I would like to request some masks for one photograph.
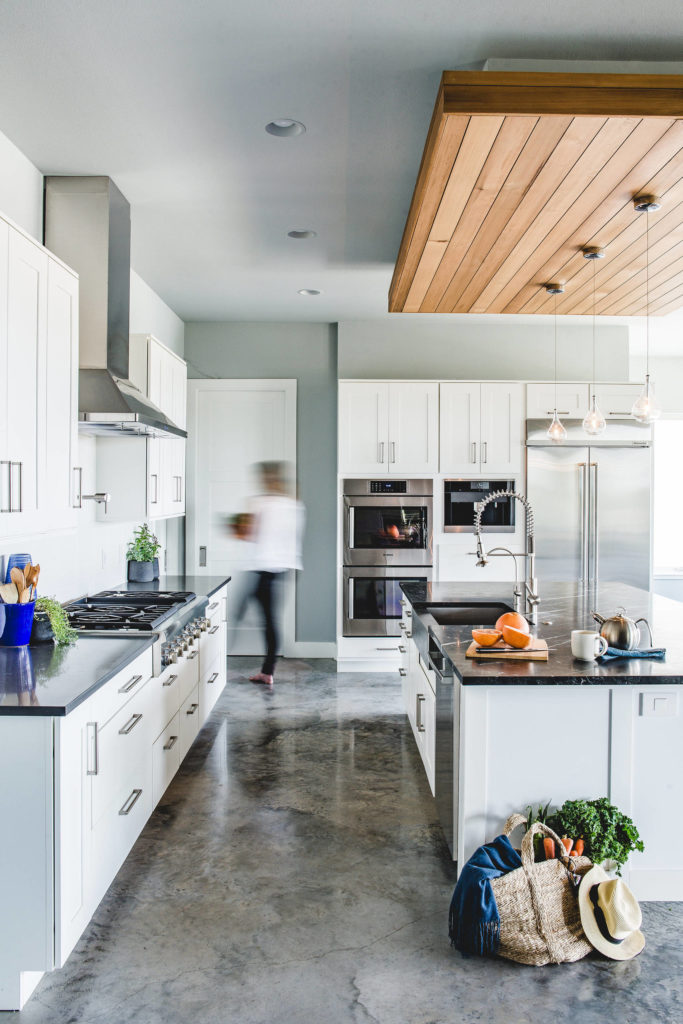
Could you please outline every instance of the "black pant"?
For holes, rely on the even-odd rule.
[[[258,575],[258,581],[254,595],[262,607],[265,631],[266,653],[261,671],[267,675],[273,675],[279,644],[279,639],[277,627],[279,592],[281,573],[261,571]]]

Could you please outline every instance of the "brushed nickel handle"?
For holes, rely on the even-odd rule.
[[[214,602],[208,605],[208,611],[210,611],[218,607],[219,603],[220,602]]]
[[[471,442],[471,461],[474,465],[477,461],[476,454],[476,442]]]
[[[391,462],[393,465],[396,461],[396,444],[393,440],[391,443]]]
[[[24,462],[20,461],[14,464],[19,467],[19,508],[14,511],[19,511],[19,513],[23,512],[23,463]]]
[[[405,677],[407,674],[406,670],[404,668],[400,667],[398,670],[399,674],[401,677]]]
[[[142,789],[133,789],[133,790],[119,811],[119,814],[124,816],[129,814],[142,794]]]
[[[219,672],[214,672],[211,677],[207,680],[207,685],[209,684],[213,684],[219,676]]]
[[[487,463],[487,442],[483,442],[482,445],[482,461],[483,463]]]
[[[218,631],[220,627],[217,625],[208,631],[209,635],[213,635],[214,634]]]
[[[426,732],[425,727],[422,721],[422,714],[421,716],[422,705],[426,700],[425,696],[421,694],[416,694],[416,727],[418,732]]]
[[[164,681],[162,685],[165,687],[171,686],[178,678],[177,674],[173,674],[168,677],[168,679]]]
[[[88,722],[86,727],[88,744],[87,747],[87,761],[86,774],[92,776],[99,775],[99,754],[98,731],[98,722]]]
[[[154,504],[158,503],[158,474],[151,474],[150,478],[154,481],[154,497],[150,499],[150,504]]]
[[[126,724],[119,729],[119,735],[128,735],[142,719],[143,715],[140,713],[134,713]]]
[[[348,512],[348,544],[349,548],[354,548],[355,532],[355,510],[354,506],[350,506]]]
[[[379,457],[378,462],[383,465],[384,461],[384,450],[385,444],[383,441],[379,443]]]
[[[399,644],[398,650],[401,654],[405,654],[407,649],[404,646],[400,645]]]
[[[193,715],[196,711],[198,709],[199,705],[198,703],[193,703],[190,707],[185,713],[189,716]]]
[[[188,660],[192,660],[197,657],[198,653],[198,651],[192,651],[194,652],[188,654]]]
[[[354,617],[354,580],[352,576],[348,580],[348,619],[353,621]]]
[[[553,416],[556,411],[558,416],[570,416],[570,411],[568,410],[548,410],[547,413],[548,416]]]
[[[406,617],[410,618],[413,614],[412,610],[408,609],[406,609],[404,613]]]
[[[199,546],[199,567],[207,567],[207,546]]]
[[[167,751],[171,750],[177,741],[179,736],[172,735],[167,743],[163,745],[163,750]]]
[[[142,678],[142,675],[137,675],[133,677],[125,684],[119,689],[118,693],[127,693],[131,691],[137,684]]]
[[[609,411],[608,414],[609,416],[630,417],[632,412],[615,411]]]
[[[73,472],[78,475],[78,487],[77,496],[72,505],[73,508],[82,508],[83,486],[83,468],[78,466],[73,467]]]

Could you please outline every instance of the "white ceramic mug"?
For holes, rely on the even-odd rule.
[[[575,630],[571,632],[571,648],[573,656],[580,660],[587,661],[591,661],[604,654],[609,646],[607,640],[598,633],[591,630]]]

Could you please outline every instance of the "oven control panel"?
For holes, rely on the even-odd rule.
[[[383,493],[399,494],[403,494],[407,493],[407,486],[406,481],[394,480],[370,480],[370,493],[377,494]]]

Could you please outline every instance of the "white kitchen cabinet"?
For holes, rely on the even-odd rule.
[[[433,382],[410,381],[394,382],[341,382],[339,386],[339,472],[360,475],[392,474],[413,476],[435,473],[438,467],[438,385]]]
[[[81,487],[80,471],[76,466],[78,451],[77,427],[78,419],[78,326],[79,286],[77,276],[53,259],[48,266],[47,323],[46,352],[44,362],[47,383],[45,413],[45,429],[39,433],[39,451],[45,451],[39,465],[39,508],[45,523],[70,516],[70,511],[80,499]]]
[[[556,407],[560,418],[583,419],[589,407],[589,385],[584,383],[561,383],[545,382],[527,384],[526,407],[526,418],[531,419],[545,419],[552,416]]]
[[[606,420],[623,419],[630,419],[632,406],[642,391],[643,383],[637,384],[602,384],[598,383],[590,386],[590,399],[594,394],[598,405]]]
[[[440,385],[440,472],[456,475],[513,475],[521,472],[523,452],[522,385],[512,382],[445,382]]]

